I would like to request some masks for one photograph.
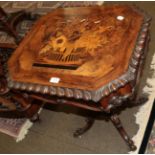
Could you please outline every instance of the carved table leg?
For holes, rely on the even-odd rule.
[[[137,105],[141,105],[147,102],[148,100],[148,95],[147,94],[143,94],[143,96],[138,96],[140,97],[136,96],[138,95],[134,96],[127,101],[129,102],[131,106],[134,105],[134,106]]]
[[[94,123],[95,120],[92,118],[87,118],[86,121],[86,123],[84,127],[82,128],[77,129],[74,133],[73,136],[75,137],[79,137],[90,129]]]
[[[30,117],[30,121],[34,123],[36,122],[40,122],[40,117],[38,113],[37,113],[33,115],[31,119]]]
[[[129,146],[130,150],[134,151],[135,149],[136,151],[136,145],[135,147],[134,143],[130,138],[124,129],[120,120],[118,116],[115,114],[116,115],[112,115],[110,118],[110,119],[120,134],[127,144]]]

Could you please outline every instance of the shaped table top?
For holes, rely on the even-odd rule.
[[[123,80],[119,78],[128,73],[132,58],[140,31],[144,22],[144,15],[132,7],[119,5],[110,5],[108,6],[101,6],[57,9],[42,17],[36,22],[30,31],[20,44],[12,56],[8,63],[9,75],[12,81],[22,84],[30,84],[60,88],[67,88],[91,91],[95,91],[107,85],[114,80],[119,79],[119,83],[123,83]],[[113,89],[118,87],[113,83]]]

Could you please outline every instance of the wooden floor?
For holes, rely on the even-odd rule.
[[[24,140],[18,143],[17,143],[10,137],[1,133],[0,134],[0,153],[127,153],[128,149],[126,145],[114,127],[111,122],[107,122],[103,120],[97,120],[91,130],[85,134],[85,135],[78,139],[73,138],[72,134],[74,130],[84,124],[84,116],[78,115],[79,111],[78,109],[74,108],[65,107],[65,110],[62,111],[63,107],[59,107],[55,110],[60,112],[56,112],[53,110],[43,110],[41,113],[41,123],[35,123]],[[147,59],[145,67],[144,75],[142,79],[141,88],[146,84],[146,77],[151,76],[151,72],[148,72],[150,63],[152,59],[152,56],[155,51],[155,2],[125,2],[130,4],[135,3],[143,9],[147,11],[151,15],[153,19],[151,29],[151,39],[150,48]],[[126,129],[130,136],[136,134],[138,127],[135,122],[134,114],[138,111],[138,107],[133,107],[135,108],[127,109],[121,113],[120,117]],[[111,1],[107,3],[112,3]]]

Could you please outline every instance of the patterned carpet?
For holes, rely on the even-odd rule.
[[[14,119],[0,118],[0,132],[4,133],[12,137],[16,140],[16,142],[20,141],[25,138],[26,133],[27,135],[28,129],[32,126],[32,122],[31,122],[27,119]]]

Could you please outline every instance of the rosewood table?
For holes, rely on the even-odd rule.
[[[114,110],[126,103],[128,105],[137,101],[136,94],[142,69],[142,63],[146,53],[149,39],[148,31],[149,29],[150,17],[145,13],[139,9],[132,6],[120,5],[109,5],[100,7],[102,6],[57,9],[42,17],[37,21],[10,58],[8,62],[8,72],[7,74],[8,90],[22,96],[22,100],[18,98],[18,100],[23,106],[34,104],[28,101],[32,99],[39,100],[54,104],[67,104],[94,111],[99,112],[107,113],[114,125],[130,148],[132,150],[136,149],[134,144],[127,134]],[[89,119],[86,126],[77,130],[74,134],[74,136],[79,136],[90,128],[93,122],[93,119]]]

